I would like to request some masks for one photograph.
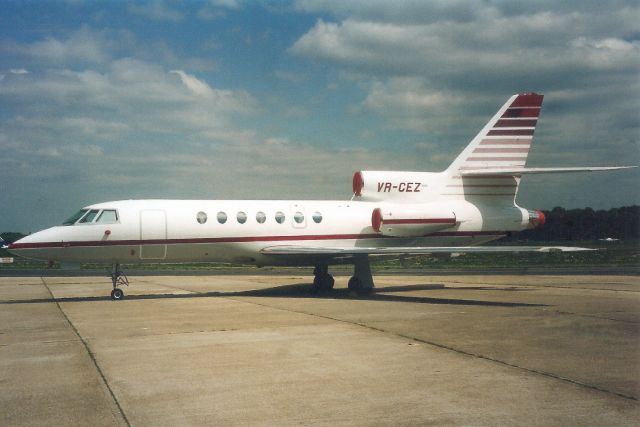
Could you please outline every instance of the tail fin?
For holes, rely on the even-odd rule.
[[[511,169],[525,166],[543,99],[543,95],[531,93],[527,94],[514,95],[506,102],[447,169],[451,176],[466,170],[493,169]]]
[[[519,169],[524,168],[532,142],[544,95],[530,93],[512,96],[498,111],[455,160],[444,173],[446,178],[439,196],[489,201],[494,205],[513,204],[520,184],[520,176],[516,174],[497,174],[496,171]]]

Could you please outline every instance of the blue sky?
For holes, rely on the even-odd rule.
[[[640,12],[635,1],[581,2],[448,1],[314,0],[257,2],[235,0],[201,1],[98,2],[77,0],[20,2],[0,1],[0,183],[0,231],[31,231],[58,223],[80,206],[107,200],[138,198],[349,198],[352,172],[363,169],[437,171],[445,167],[512,93],[535,91],[546,95],[529,166],[640,164]],[[600,174],[525,177],[517,201],[530,208],[583,207],[605,208],[640,203],[638,170]]]

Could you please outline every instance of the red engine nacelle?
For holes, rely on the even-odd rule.
[[[534,211],[528,211],[530,228],[539,228],[543,227],[546,221],[546,217],[544,213],[540,210],[536,210]]]

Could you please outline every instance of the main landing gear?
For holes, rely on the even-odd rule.
[[[368,257],[368,255],[359,255],[354,258],[354,275],[349,279],[348,288],[350,292],[359,295],[368,295],[373,291],[374,285]],[[328,273],[328,264],[317,264],[314,270],[314,279],[312,288],[312,292],[316,293],[333,289],[334,283],[334,278]]]
[[[111,298],[114,300],[120,300],[124,298],[124,292],[117,286],[128,286],[129,284],[128,279],[124,272],[119,268],[119,264],[114,264],[110,277],[111,277],[113,288],[111,292]]]
[[[335,281],[332,275],[328,271],[328,264],[317,264],[314,270],[314,279],[312,288],[312,292],[316,293],[333,289]]]
[[[370,295],[373,291],[374,285],[368,255],[359,255],[354,257],[354,275],[349,279],[348,286],[349,291],[358,295]]]

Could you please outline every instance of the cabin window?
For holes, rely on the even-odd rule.
[[[294,221],[299,224],[301,224],[304,220],[304,215],[302,212],[298,211],[294,214]]]
[[[220,224],[222,224],[226,223],[227,219],[227,215],[225,212],[221,211],[217,213],[217,219]]]
[[[96,210],[92,209],[78,222],[81,223],[91,223],[97,215],[99,211],[100,210],[94,209]]]
[[[247,216],[245,212],[240,211],[240,212],[237,213],[237,219],[238,223],[243,224],[246,222],[247,218]]]
[[[203,224],[207,222],[207,215],[205,212],[201,211],[197,213],[196,217],[197,221],[199,224]]]
[[[285,215],[283,212],[279,211],[275,214],[275,219],[277,223],[282,224],[285,220]]]
[[[102,223],[106,224],[113,223],[117,223],[118,221],[118,217],[117,212],[116,210],[108,209],[104,209],[100,214],[96,221],[98,223]]]
[[[316,211],[312,216],[314,222],[316,223],[320,223],[322,220],[322,215],[321,213]]]
[[[266,214],[263,212],[260,211],[256,213],[256,221],[261,224],[265,222],[266,220]]]
[[[62,225],[72,225],[74,224],[82,217],[88,212],[88,209],[81,209],[81,210],[77,212],[66,220],[64,221]]]

